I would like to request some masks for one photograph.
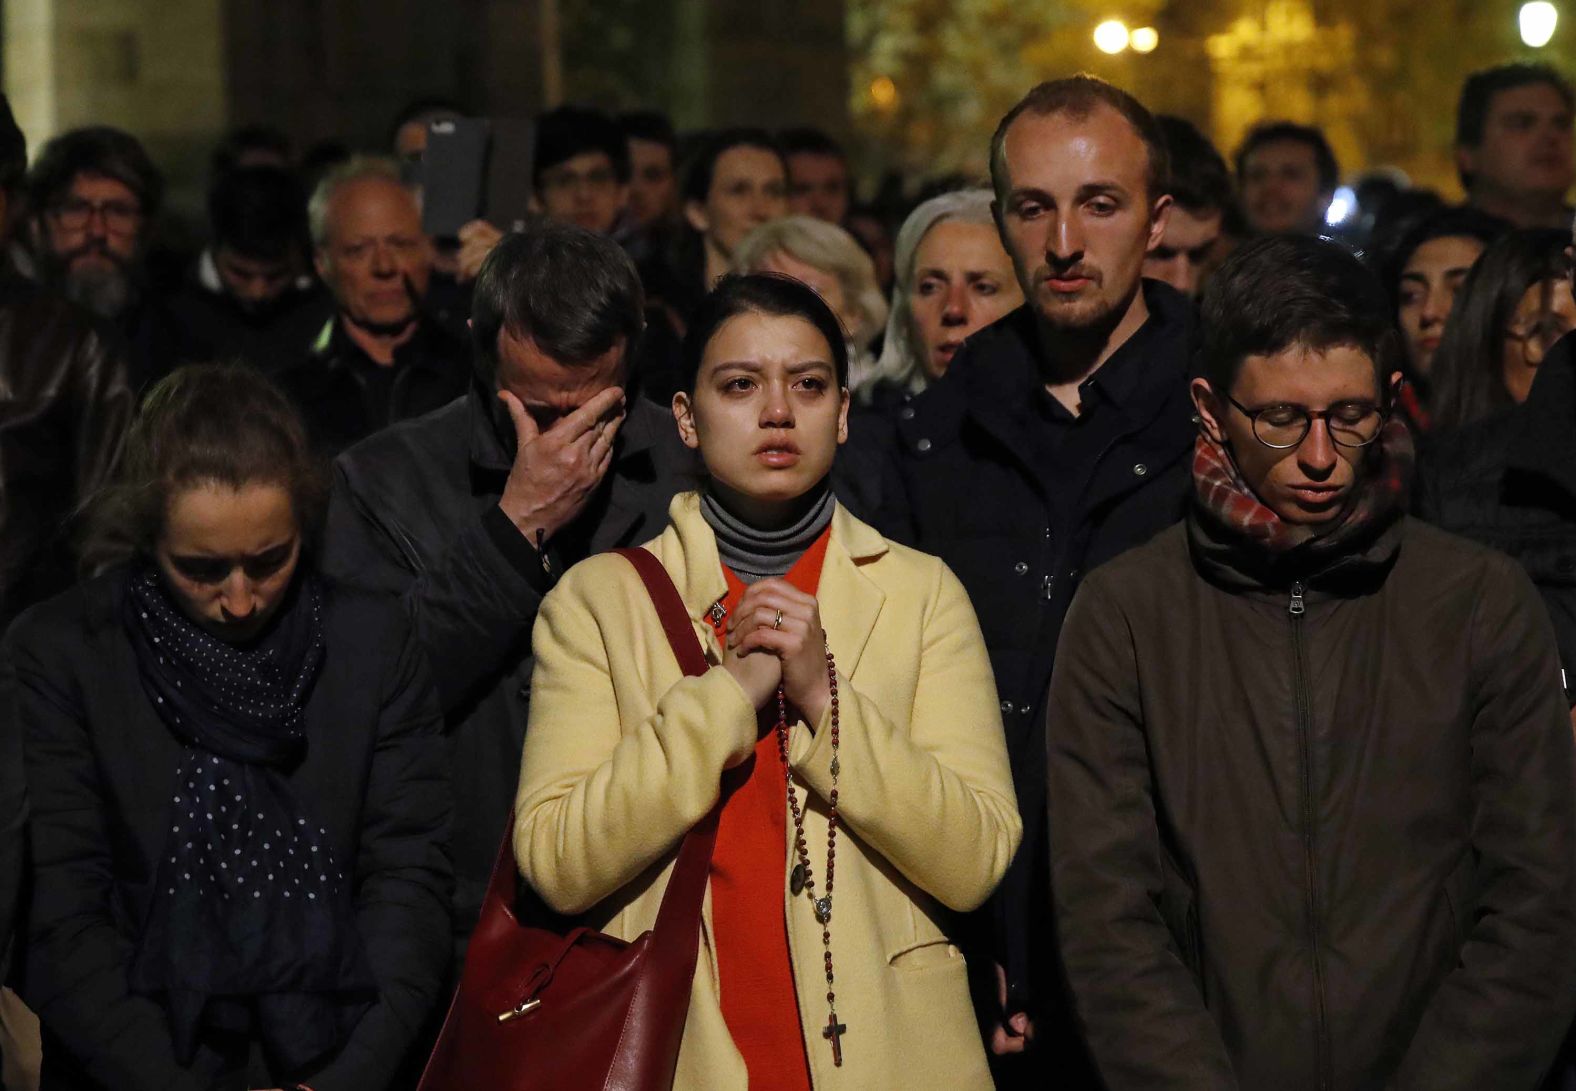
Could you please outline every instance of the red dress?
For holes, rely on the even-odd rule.
[[[722,1012],[733,1040],[745,1059],[752,1091],[809,1091],[811,1083],[787,938],[785,870],[788,850],[786,786],[775,732],[776,702],[772,699],[760,713],[758,740],[752,757],[723,776],[723,805],[710,872],[713,941],[718,965]],[[785,576],[790,585],[808,594],[816,594],[830,529],[819,537]],[[724,568],[729,592],[722,602],[730,618],[746,587],[732,572]]]

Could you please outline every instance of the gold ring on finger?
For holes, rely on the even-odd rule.
[[[774,622],[772,628],[775,630],[780,630],[783,618],[783,611],[779,609],[776,610]]]

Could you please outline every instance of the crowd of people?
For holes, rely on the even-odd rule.
[[[1576,277],[1572,271],[1575,93],[1556,69],[1514,63],[1472,75],[1461,91],[1455,151],[1466,202],[1369,180],[1352,216],[1330,216],[1342,171],[1318,128],[1274,119],[1253,128],[1229,162],[1196,127],[1089,75],[1037,85],[980,142],[989,176],[921,187],[903,209],[859,203],[846,149],[816,128],[678,133],[662,114],[559,107],[535,119],[526,220],[431,233],[424,187],[456,104],[423,99],[398,114],[385,150],[295,149],[265,126],[236,129],[214,153],[201,249],[183,254],[161,230],[162,176],[132,134],[97,126],[55,135],[32,158],[8,108],[0,112],[0,626],[1,1083],[8,1089],[414,1089],[438,1038],[504,843],[525,909],[631,942],[656,927],[688,833],[714,831],[693,983],[671,1072],[673,1088],[1568,1088],[1576,1075],[1576,562]],[[666,616],[627,549],[655,557],[688,617]],[[675,660],[674,625],[700,643],[705,670]]]

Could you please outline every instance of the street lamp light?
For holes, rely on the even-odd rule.
[[[1533,0],[1522,5],[1519,14],[1519,27],[1522,40],[1528,47],[1541,48],[1547,45],[1553,37],[1558,20],[1558,12],[1554,5],[1546,0]]]
[[[1094,43],[1102,52],[1113,55],[1121,52],[1128,47],[1130,40],[1129,28],[1122,21],[1113,19],[1102,22],[1094,29],[1093,36]]]
[[[1136,52],[1142,54],[1150,53],[1158,46],[1159,38],[1158,31],[1152,27],[1142,27],[1132,30],[1129,40],[1130,47]]]

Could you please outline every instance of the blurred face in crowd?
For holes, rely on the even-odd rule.
[[[258,636],[277,612],[288,591],[300,558],[300,533],[289,490],[281,483],[249,482],[238,489],[222,483],[207,481],[180,487],[169,497],[163,530],[155,546],[155,558],[166,583],[182,612],[205,631],[229,643],[241,643]]]
[[[787,211],[785,174],[781,160],[775,152],[749,144],[726,149],[717,159],[713,169],[711,184],[704,202],[690,201],[685,213],[692,226],[706,237],[708,245],[724,256],[731,254],[740,241],[754,228],[785,215]]]
[[[1563,279],[1548,279],[1529,288],[1524,294],[1505,332],[1503,371],[1506,388],[1516,403],[1525,401],[1537,372],[1550,348],[1576,325],[1576,301],[1572,297],[1569,281]]]
[[[1209,435],[1225,447],[1252,493],[1284,521],[1296,525],[1318,526],[1339,518],[1359,481],[1369,447],[1345,445],[1337,440],[1373,439],[1382,428],[1384,399],[1371,356],[1354,346],[1335,346],[1322,350],[1294,344],[1276,354],[1247,356],[1227,393],[1241,408],[1212,391],[1207,379],[1194,379],[1192,388],[1195,406]],[[1330,418],[1311,419],[1300,442],[1294,442],[1302,422],[1293,420],[1297,409],[1316,412],[1330,410]],[[1295,445],[1278,450],[1258,437]],[[1263,410],[1257,430],[1248,413]]]
[[[545,431],[609,387],[623,387],[627,379],[625,361],[627,345],[623,338],[617,338],[606,353],[587,361],[571,364],[559,360],[542,349],[532,337],[517,335],[503,327],[499,332],[496,386],[515,395],[532,418],[539,431]]]
[[[675,394],[673,408],[684,444],[699,451],[713,484],[741,517],[759,519],[765,526],[788,504],[812,490],[829,472],[838,446],[847,439],[848,393],[838,385],[831,348],[816,327],[802,317],[744,313],[725,321],[707,343],[693,391]]]
[[[253,313],[264,311],[288,292],[294,283],[296,275],[296,265],[289,257],[275,258],[263,258],[246,255],[222,244],[214,249],[214,264],[223,290],[244,312]]]
[[[815,290],[839,319],[845,331],[851,332],[858,328],[860,320],[846,297],[841,280],[835,273],[803,261],[784,251],[778,250],[766,255],[753,271],[775,273],[796,279]]]
[[[396,181],[380,177],[362,177],[343,184],[333,194],[327,210],[325,243],[316,254],[317,271],[334,296],[340,310],[358,325],[374,332],[393,334],[403,330],[416,320],[418,304],[427,291],[432,265],[431,244],[422,230],[418,203],[409,189]]]
[[[1005,188],[995,205],[1000,231],[1025,296],[1052,329],[1085,330],[1120,322],[1137,294],[1145,255],[1162,240],[1170,207],[1168,195],[1151,200],[1147,184],[1148,152],[1135,128],[1116,110],[1101,103],[1082,118],[1069,113],[1042,115],[1024,112],[1008,128],[1002,148]]]
[[[849,178],[846,162],[839,156],[818,152],[798,152],[787,157],[789,177],[789,206],[792,213],[809,215],[841,226],[849,209]]]
[[[1273,140],[1257,146],[1244,158],[1240,181],[1243,210],[1253,230],[1260,233],[1297,233],[1315,235],[1321,231],[1333,193],[1322,188],[1316,153],[1313,147],[1301,140]]]
[[[610,234],[629,199],[629,187],[619,181],[612,159],[606,152],[595,151],[578,154],[541,172],[538,182],[538,197],[546,214],[555,219],[574,224],[600,234]]]
[[[115,317],[130,303],[133,292],[132,270],[140,257],[145,220],[140,201],[129,185],[105,175],[85,171],[76,175],[65,191],[44,208],[41,222],[44,262],[69,297],[103,316]]]
[[[416,119],[404,123],[397,129],[394,139],[394,153],[401,161],[417,163],[422,160],[427,146],[429,134],[429,119]]]
[[[1222,215],[1220,210],[1194,210],[1173,204],[1167,225],[1159,245],[1147,256],[1143,269],[1144,276],[1165,282],[1190,297],[1197,298],[1201,293],[1204,274],[1210,267],[1222,229]]]
[[[1491,98],[1479,146],[1457,148],[1457,160],[1463,171],[1473,177],[1473,196],[1485,195],[1541,201],[1562,200],[1576,176],[1576,161],[1573,157],[1573,114],[1556,89],[1547,83],[1535,83],[1500,91]]]
[[[1417,375],[1429,375],[1434,354],[1440,343],[1445,323],[1453,307],[1456,294],[1470,269],[1485,248],[1482,242],[1470,236],[1447,236],[1428,240],[1415,249],[1405,264],[1399,281],[1397,320],[1403,336],[1410,366]]]
[[[915,251],[909,300],[914,327],[915,347],[921,352],[924,371],[933,381],[945,373],[962,342],[977,330],[1000,318],[1024,302],[1010,259],[992,225],[958,220],[941,220],[928,230]]]
[[[645,227],[667,219],[675,212],[677,201],[677,190],[672,151],[663,143],[632,137],[628,142],[633,175],[629,188],[629,207],[638,224]]]

